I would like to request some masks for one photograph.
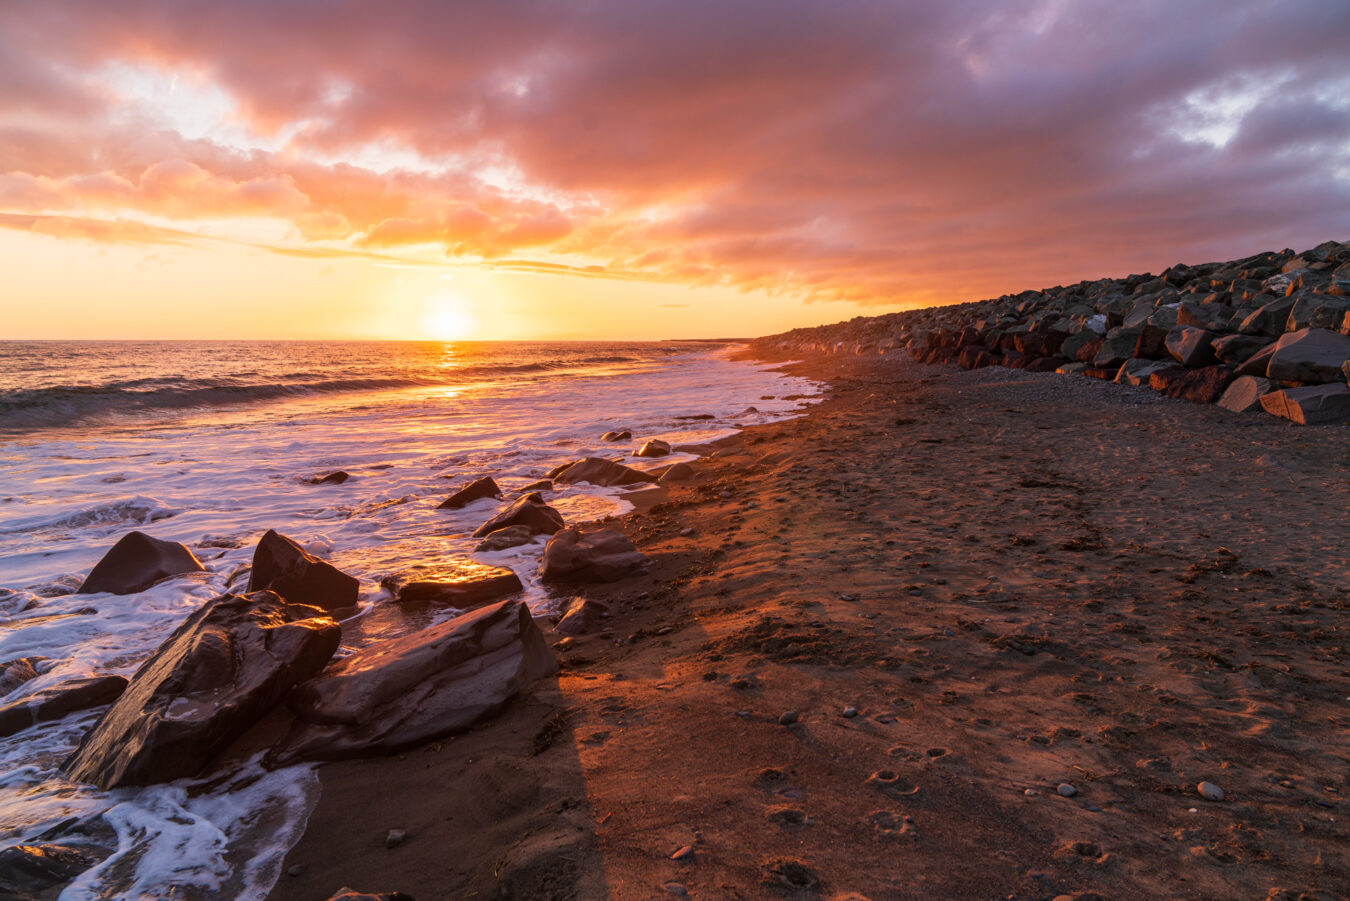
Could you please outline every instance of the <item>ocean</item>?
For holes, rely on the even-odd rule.
[[[797,416],[813,402],[821,387],[763,365],[732,360],[729,346],[714,342],[593,343],[393,342],[0,342],[0,660],[44,656],[43,673],[0,699],[0,705],[75,677],[132,673],[188,614],[216,595],[248,561],[258,536],[273,527],[362,581],[360,617],[389,602],[379,579],[410,565],[470,555],[476,542],[467,535],[497,509],[486,499],[454,513],[435,509],[456,485],[491,474],[507,495],[559,463],[589,455],[624,456],[648,437],[689,445],[715,440],[748,425]],[[102,711],[97,709],[0,738],[0,848],[49,839],[113,852],[66,888],[61,899],[262,898],[317,800],[318,780],[309,765],[265,772],[253,761],[232,773],[144,788],[104,792],[64,780],[56,768]],[[163,582],[138,596],[75,595],[82,578],[116,540],[131,529],[185,543],[200,557],[208,572]],[[571,523],[592,521],[631,510],[618,489],[567,485],[547,499]],[[532,610],[546,613],[553,602],[534,575],[543,540],[474,558],[516,570]],[[313,478],[341,468],[352,476],[343,484],[310,484]],[[679,453],[661,459],[626,461],[645,469],[694,457]],[[632,430],[633,442],[605,443],[599,436],[615,428]]]

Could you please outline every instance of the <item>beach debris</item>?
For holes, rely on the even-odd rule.
[[[498,529],[488,534],[475,548],[475,552],[492,552],[508,549],[529,543],[534,540],[537,533],[527,526],[519,525]]]
[[[351,478],[350,473],[342,470],[337,470],[321,476],[315,476],[305,480],[307,484],[315,485],[326,484],[343,484]]]
[[[687,888],[683,884],[676,882],[668,882],[663,884],[663,890],[667,893],[682,897],[688,894]]]
[[[522,526],[530,529],[533,534],[553,534],[564,527],[563,518],[557,510],[545,504],[541,495],[537,492],[522,496],[477,528],[473,533],[473,537],[482,538],[500,529],[512,526]]]
[[[545,547],[539,571],[543,581],[582,583],[613,582],[644,572],[648,565],[648,560],[623,533],[613,529],[603,528],[584,532],[576,528],[566,528],[554,534]]]
[[[123,536],[98,562],[77,590],[79,594],[108,593],[123,595],[138,593],[167,578],[186,573],[206,571],[204,567],[188,547],[176,542],[158,539],[138,531],[132,531]]]
[[[615,442],[632,439],[632,432],[629,430],[612,430],[603,434],[601,440],[608,442]]]
[[[0,707],[0,737],[9,736],[38,723],[58,720],[71,713],[112,703],[123,693],[128,683],[125,677],[117,675],[72,679],[24,696]]]
[[[128,686],[61,766],[71,780],[91,783],[105,789],[126,785],[155,784],[198,774],[210,760],[281,701],[295,684],[318,673],[337,650],[341,632],[338,624],[314,607],[289,604],[273,592],[257,592],[241,596],[225,595],[208,602],[184,621],[134,675]]]
[[[393,639],[375,642],[333,663],[325,672],[295,688],[288,703],[298,718],[289,735],[266,755],[265,766],[279,766],[302,760],[325,760],[391,752],[463,731],[496,714],[538,678],[557,671],[557,662],[523,600],[509,600],[486,606],[434,626]]]
[[[596,457],[589,457],[569,465],[562,470],[551,476],[555,482],[566,484],[585,482],[598,486],[617,486],[641,483],[649,483],[658,480],[652,474],[608,460]]]
[[[460,509],[477,500],[487,498],[500,498],[502,494],[500,488],[491,476],[483,476],[461,487],[440,504],[436,508],[454,510]]]
[[[1225,794],[1221,788],[1213,783],[1206,781],[1202,781],[1197,786],[1197,793],[1206,800],[1213,802],[1220,802],[1224,800]]]
[[[290,603],[307,605],[329,611],[355,607],[359,590],[359,581],[305,551],[298,543],[274,530],[268,530],[259,541],[254,553],[247,592],[272,591]]]
[[[565,635],[580,635],[592,631],[603,617],[608,616],[608,608],[600,602],[582,597],[576,597],[569,601],[561,618],[555,626],[555,631]]]
[[[418,564],[406,570],[383,577],[380,584],[399,602],[428,602],[462,608],[468,608],[497,600],[524,589],[520,579],[512,570],[504,567],[479,563],[469,560],[458,560],[435,564]]]

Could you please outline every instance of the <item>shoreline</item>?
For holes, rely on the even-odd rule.
[[[1314,445],[1276,419],[1234,417],[1135,389],[992,368],[968,372],[873,356],[798,361],[792,371],[827,382],[824,400],[797,420],[749,427],[694,464],[698,478],[654,506],[613,521],[653,562],[648,575],[574,592],[609,605],[605,630],[570,641],[559,654],[564,668],[484,727],[404,754],[324,765],[321,799],[269,898],[324,899],[342,886],[428,898],[1057,898],[1177,897],[1334,898],[1350,889],[1343,824],[1350,766],[1342,749],[1349,660],[1343,641],[1345,498],[1350,435],[1331,429]],[[1204,801],[1195,788],[1203,780],[1223,788],[1224,802]],[[406,829],[406,842],[386,849],[388,829]]]

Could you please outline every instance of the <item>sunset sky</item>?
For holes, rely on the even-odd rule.
[[[649,338],[747,335],[1110,275],[1350,238],[1350,1],[945,0],[941,2],[379,2],[22,2],[0,3],[0,338]]]

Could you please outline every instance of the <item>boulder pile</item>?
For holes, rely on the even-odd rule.
[[[1232,261],[1172,266],[1161,273],[1102,279],[951,306],[914,310],[789,332],[755,340],[755,350],[773,355],[908,353],[923,362],[973,369],[996,365],[1036,372],[1055,372],[1148,387],[1169,396],[1198,403],[1217,404],[1235,412],[1262,411],[1301,424],[1350,422],[1350,245],[1331,240],[1306,251],[1267,252]]]

